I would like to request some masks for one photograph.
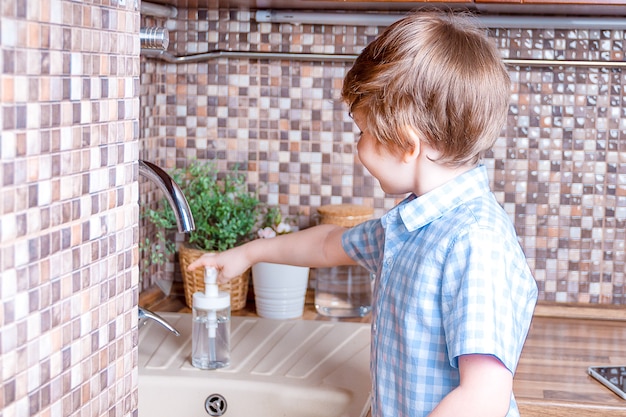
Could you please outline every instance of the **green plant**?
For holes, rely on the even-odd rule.
[[[146,269],[151,265],[162,265],[166,263],[168,256],[174,253],[176,249],[175,243],[167,239],[163,231],[159,230],[156,234],[156,239],[154,245],[151,239],[147,238],[139,243],[140,256],[143,261],[143,265]]]
[[[175,170],[171,173],[172,177],[182,190],[189,204],[195,223],[195,230],[189,233],[188,242],[205,251],[223,251],[239,245],[254,238],[254,230],[260,215],[261,204],[257,197],[247,191],[244,175],[236,171],[220,174],[212,162],[194,162],[185,168]],[[166,229],[172,229],[176,227],[174,214],[168,203],[163,201],[158,209],[146,208],[144,214],[148,220],[159,228]],[[173,248],[163,245],[166,252]],[[157,239],[165,237],[161,235]]]

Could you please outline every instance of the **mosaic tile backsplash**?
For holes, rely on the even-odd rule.
[[[626,200],[626,171],[625,76],[621,69],[569,67],[510,67],[512,97],[507,125],[485,164],[489,167],[495,194],[514,221],[540,289],[540,300],[572,303],[625,304],[624,283]],[[301,227],[315,223],[316,206],[332,203],[353,203],[374,206],[379,216],[396,202],[395,196],[385,196],[374,179],[359,165],[354,146],[356,129],[337,96],[344,76],[351,64],[249,59],[219,59],[193,64],[167,64],[158,60],[142,58],[141,82],[143,151],[168,167],[182,166],[192,159],[215,159],[224,171],[238,164],[247,172],[250,187],[266,201],[279,205],[290,215],[300,214]],[[177,20],[144,23],[165,24],[170,31],[170,52],[179,56],[219,50],[357,54],[382,28],[258,23],[251,12],[190,9]],[[624,61],[624,31],[600,30],[561,30],[499,29],[491,32],[504,58]]]
[[[251,192],[297,216],[302,227],[315,223],[315,208],[328,203],[355,203],[373,206],[379,216],[395,203],[397,196],[386,196],[357,160],[354,147],[355,127],[336,97],[349,64],[268,60],[218,59],[204,63],[176,65],[139,57],[139,26],[162,24],[172,33],[170,51],[180,56],[217,49],[294,52],[357,53],[381,31],[375,27],[257,24],[249,11],[180,9],[178,19],[165,22],[139,16],[137,1],[117,0],[27,2],[19,0],[3,0],[0,7],[0,125],[0,367],[1,371],[0,412],[1,416],[137,416],[136,309],[139,290],[154,283],[148,272],[140,284],[138,244],[140,237],[156,233],[139,220],[138,199],[153,205],[160,198],[157,191],[137,178],[137,160],[144,157],[166,168],[181,167],[193,159],[214,159],[223,170],[239,165],[246,174]],[[540,287],[542,300],[599,304],[623,304],[626,202],[626,94],[622,70],[599,67],[510,68],[513,81],[509,123],[487,161],[496,195],[514,221]],[[499,30],[492,33],[505,58],[624,60],[624,33],[620,31],[548,30]],[[163,272],[166,280],[177,279],[177,265],[171,261]]]
[[[137,164],[139,145],[139,13],[133,1],[102,0],[81,2],[61,0],[42,1],[2,0],[0,7],[0,111],[0,381],[0,417],[45,416],[135,416],[137,411],[137,315],[138,283],[137,228],[138,209]]]

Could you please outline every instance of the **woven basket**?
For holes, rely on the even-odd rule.
[[[352,227],[372,218],[373,214],[373,209],[365,206],[350,204],[340,204],[336,205],[327,205],[319,207],[317,211],[320,216],[320,224],[333,224],[345,227]]]
[[[193,303],[193,294],[198,291],[204,292],[205,288],[204,281],[204,268],[199,268],[193,271],[188,271],[187,268],[191,263],[207,252],[199,249],[194,248],[185,243],[180,246],[179,253],[179,257],[184,286],[185,300],[188,307],[192,309]],[[250,270],[247,270],[245,273],[233,279],[227,283],[219,283],[219,289],[230,293],[231,303],[231,310],[235,311],[243,309],[246,304],[249,282]]]

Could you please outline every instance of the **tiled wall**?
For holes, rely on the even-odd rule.
[[[44,1],[2,0],[0,8],[0,93],[1,97],[0,176],[0,412],[3,417],[42,416],[136,416],[137,402],[136,334],[138,283],[137,229],[138,207],[137,179],[139,92],[139,15],[135,2],[111,0],[85,1],[56,0]]]
[[[540,287],[540,300],[599,304],[625,304],[624,283],[626,200],[626,140],[624,75],[620,69],[565,67],[511,67],[512,100],[506,129],[487,161],[496,195],[513,219]],[[281,205],[290,214],[302,213],[301,226],[312,224],[317,206],[330,203],[356,203],[374,206],[378,216],[394,204],[395,198],[385,195],[357,161],[354,146],[355,127],[337,98],[343,77],[351,63],[314,63],[276,60],[218,59],[202,63],[175,65],[142,58],[141,84],[143,152],[165,167],[183,166],[191,159],[216,159],[223,170],[239,163],[247,172],[250,186],[265,200]],[[355,54],[378,34],[380,28],[257,23],[249,11],[181,10],[178,19],[167,22],[171,41],[169,52],[182,55],[218,50],[336,53]],[[504,58],[624,60],[624,32],[607,30],[511,30],[492,31]]]

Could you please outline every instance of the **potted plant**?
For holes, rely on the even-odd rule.
[[[204,272],[201,268],[192,272],[187,271],[187,266],[204,253],[224,251],[253,239],[262,206],[258,198],[247,190],[244,175],[235,171],[219,174],[213,162],[200,162],[196,161],[184,168],[174,170],[171,175],[175,182],[179,185],[187,200],[195,222],[195,230],[189,233],[187,241],[179,246],[179,258],[187,305],[191,308],[193,293],[204,290]],[[226,284],[220,285],[220,289],[231,292],[231,309],[236,310],[244,308],[247,295],[249,275],[248,272]],[[169,204],[161,204],[158,209],[145,208],[144,215],[150,222],[162,229],[174,229],[176,225],[174,215]],[[168,245],[161,240],[160,246],[168,250]],[[160,234],[157,239],[163,239],[164,235]],[[143,246],[151,243],[144,241]]]
[[[278,235],[287,234],[298,230],[298,228],[295,224],[295,220],[291,218],[284,218],[279,208],[272,206],[266,206],[262,208],[261,221],[256,235],[260,238],[271,238]]]
[[[258,316],[274,319],[288,319],[300,317],[303,313],[310,268],[306,267],[264,262],[260,262],[252,266],[252,277],[256,309]],[[290,233],[297,230],[292,219],[284,219],[278,207],[265,207],[260,226],[257,232],[259,238],[264,239],[272,238],[278,235]]]

